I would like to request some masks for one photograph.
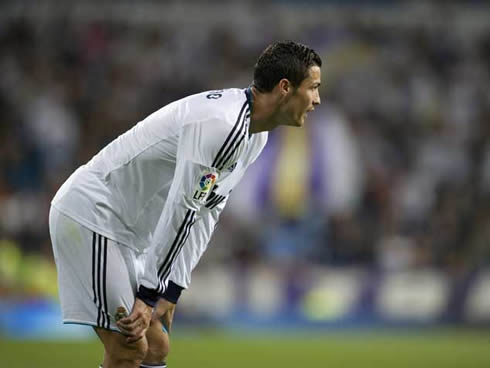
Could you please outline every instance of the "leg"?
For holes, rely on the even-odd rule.
[[[147,342],[146,338],[133,344],[125,344],[125,336],[119,333],[114,317],[119,307],[124,307],[128,312],[134,303],[134,295],[137,285],[137,275],[135,265],[138,255],[128,248],[120,246],[115,242],[84,227],[53,208],[50,213],[50,230],[58,273],[59,285],[59,292],[64,322],[93,325],[105,348],[104,367],[137,367],[147,354]]]
[[[105,350],[103,368],[138,368],[143,361],[148,351],[148,344],[146,338],[141,339],[136,342],[127,344],[125,336],[117,332],[112,331],[96,327],[95,330],[98,336],[102,342]]]
[[[163,365],[169,352],[169,334],[171,327],[175,309],[175,305],[166,301],[162,298],[155,308],[154,317],[148,330],[147,331],[146,336],[148,344],[148,351],[143,363],[147,365]],[[163,331],[164,326],[167,332]]]
[[[169,337],[167,333],[163,331],[162,327],[162,323],[158,320],[153,320],[146,334],[146,338],[148,343],[148,348],[147,353],[144,359],[143,363],[147,365],[153,365],[157,366],[163,364],[169,352]]]

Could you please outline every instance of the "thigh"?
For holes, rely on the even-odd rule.
[[[118,331],[115,321],[114,316],[118,307],[123,307],[129,312],[133,304],[137,285],[133,259],[135,256],[133,251],[79,224],[61,213],[52,211],[50,218],[50,229],[53,247],[58,273],[59,291],[64,323],[85,324],[107,329]]]

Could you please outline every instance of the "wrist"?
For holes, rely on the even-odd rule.
[[[159,298],[159,295],[156,290],[147,288],[142,285],[140,285],[138,290],[135,296],[147,305],[153,308],[157,302]]]
[[[177,302],[184,288],[176,284],[172,281],[168,281],[168,285],[163,294],[161,294],[161,297],[166,300],[174,304],[177,304]]]

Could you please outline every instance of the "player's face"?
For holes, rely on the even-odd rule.
[[[303,126],[308,113],[314,110],[315,106],[320,104],[319,88],[321,81],[321,68],[315,65],[308,69],[308,75],[297,88],[292,88],[290,96],[285,104],[284,108],[287,113],[287,117],[284,122],[284,125],[295,126]]]

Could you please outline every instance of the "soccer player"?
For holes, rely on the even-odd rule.
[[[104,148],[86,164],[77,169],[61,187],[52,201],[49,223],[59,282],[59,291],[64,323],[92,325],[105,348],[103,368],[166,367],[165,361],[169,347],[169,333],[176,304],[182,291],[189,287],[192,271],[206,248],[231,191],[260,153],[267,141],[267,132],[281,125],[302,127],[308,112],[320,103],[319,90],[322,62],[317,53],[305,45],[289,41],[272,44],[263,51],[255,64],[253,85],[245,89],[228,89],[199,93],[174,102],[153,113]]]

